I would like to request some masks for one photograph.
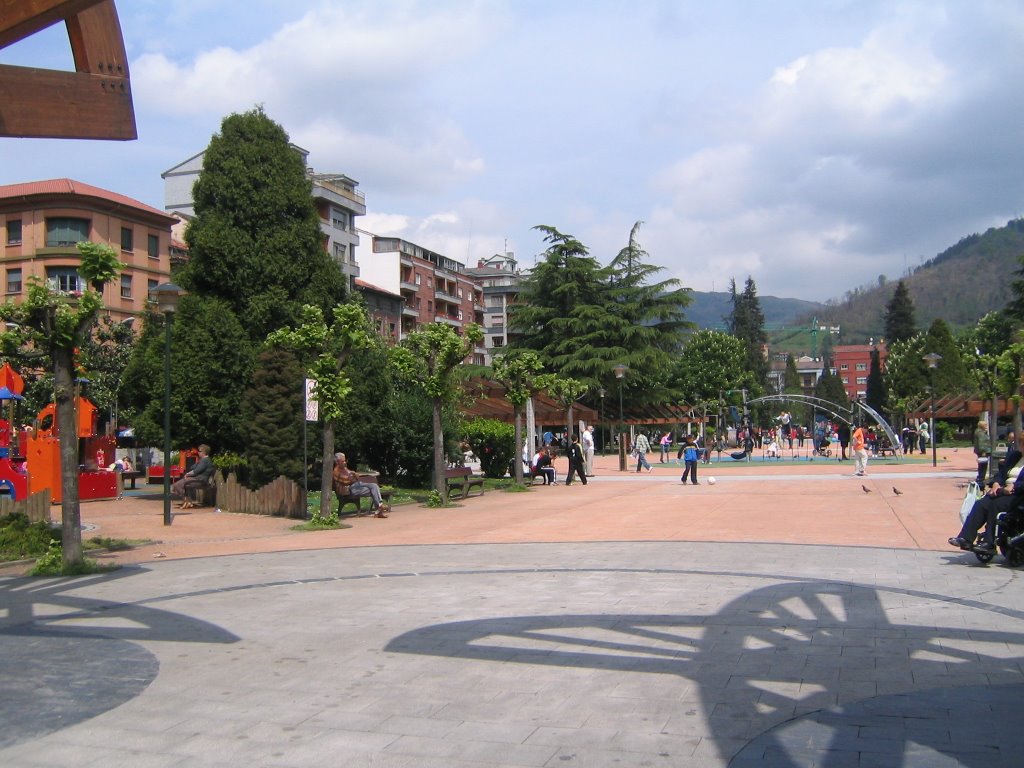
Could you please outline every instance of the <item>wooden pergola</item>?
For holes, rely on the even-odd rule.
[[[0,64],[0,136],[14,137],[134,140],[137,136],[126,52],[114,0],[0,0],[0,49],[9,46],[61,21],[66,25],[75,68],[72,72]]]
[[[462,408],[464,415],[473,418],[492,418],[508,423],[513,422],[513,408],[506,396],[506,390],[500,383],[482,378],[474,378],[465,383],[464,389],[473,402]],[[566,414],[561,405],[549,396],[541,394],[534,397],[534,413],[537,424],[554,425],[565,423]],[[574,422],[582,420],[589,424],[597,423],[598,413],[593,409],[579,402],[573,404],[572,413]]]

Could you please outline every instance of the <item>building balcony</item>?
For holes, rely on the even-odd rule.
[[[412,307],[406,306],[402,306],[402,315],[406,317],[419,318],[419,311]]]
[[[404,291],[412,293],[418,292],[420,286],[419,286],[414,283],[407,282],[403,280],[400,283],[400,291]]]
[[[463,322],[457,318],[444,315],[437,315],[435,318],[435,322],[444,323],[456,328],[460,328],[463,326]]]
[[[445,301],[457,305],[461,304],[461,300],[455,295],[438,288],[439,289],[435,289],[435,299]]]

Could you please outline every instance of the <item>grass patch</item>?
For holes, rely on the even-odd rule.
[[[120,568],[120,564],[100,564],[93,560],[85,558],[81,561],[67,565],[63,563],[62,549],[59,540],[51,543],[47,552],[38,558],[33,568],[29,570],[28,575],[41,577],[76,576],[110,572]]]

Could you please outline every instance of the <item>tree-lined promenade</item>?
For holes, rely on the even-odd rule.
[[[630,228],[619,251],[597,258],[573,236],[543,224],[546,248],[523,279],[518,302],[510,310],[507,347],[488,370],[462,364],[482,335],[476,324],[423,323],[395,345],[373,331],[366,306],[324,249],[306,168],[283,128],[258,109],[226,117],[204,153],[203,169],[193,192],[195,216],[184,233],[190,257],[172,277],[186,291],[171,331],[170,420],[173,446],[212,445],[215,462],[255,488],[280,475],[321,490],[321,513],[330,503],[330,461],[336,449],[346,452],[351,466],[377,470],[386,481],[416,487],[432,485],[445,503],[444,468],[463,456],[462,443],[477,434],[504,457],[519,457],[527,438],[519,418],[505,431],[469,423],[464,378],[475,374],[500,383],[518,417],[531,396],[543,392],[561,405],[566,433],[573,432],[572,407],[577,401],[595,410],[618,399],[631,414],[662,406],[689,413],[707,433],[731,425],[710,415],[736,413],[753,426],[770,426],[775,414],[764,405],[743,414],[744,402],[772,394],[763,315],[753,279],[729,285],[732,309],[724,332],[695,328],[685,317],[691,294],[678,278],[660,279],[662,270],[640,244],[641,221]],[[99,385],[89,393],[105,413],[115,409],[143,445],[162,445],[164,318],[146,310],[138,337],[110,332],[87,293],[81,297],[50,296],[3,309],[14,325],[0,335],[4,358],[23,368],[29,353],[46,358],[27,371],[30,413],[54,394],[65,403],[73,366]],[[905,284],[899,282],[886,312],[887,359],[884,371],[876,354],[868,376],[866,403],[898,426],[905,413],[929,394],[977,393],[986,398],[1018,396],[1023,350],[1016,304],[955,335],[941,319],[921,332]],[[826,340],[814,395],[849,411],[849,403]],[[77,494],[66,485],[64,560],[69,565],[81,559]],[[25,334],[46,311],[77,318],[57,346]],[[304,429],[304,379],[313,378],[321,407],[317,425]],[[804,393],[791,356],[787,361],[782,393]],[[96,280],[114,280],[121,266],[115,258],[96,274]],[[798,404],[791,409],[797,422],[810,423],[813,415]],[[82,275],[92,280],[89,256],[83,254]],[[487,466],[489,473],[506,472],[505,460]],[[76,465],[69,442],[67,483]],[[931,354],[941,359],[930,373],[925,358]]]

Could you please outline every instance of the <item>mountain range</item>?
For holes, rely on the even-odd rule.
[[[876,284],[852,289],[843,297],[823,303],[793,298],[759,296],[766,329],[773,341],[786,339],[811,350],[811,327],[833,329],[833,344],[857,344],[884,337],[884,312],[899,279],[906,282],[915,310],[916,326],[925,331],[936,318],[943,318],[955,331],[972,325],[988,312],[1002,310],[1013,297],[1012,282],[1020,277],[1024,252],[1024,219],[1013,219],[1004,226],[967,236],[935,257],[893,280],[881,275]],[[732,309],[731,294],[722,292],[692,292],[692,302],[686,309],[686,318],[702,328],[724,329]]]

